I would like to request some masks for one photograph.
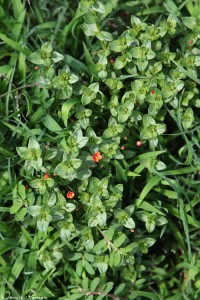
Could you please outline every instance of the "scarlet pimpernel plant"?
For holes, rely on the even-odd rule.
[[[81,299],[92,300],[151,299],[155,300],[198,299],[200,285],[199,202],[199,101],[200,6],[193,1],[150,0],[146,1],[106,1],[102,0],[60,1],[40,1],[36,4],[19,1],[9,1],[9,7],[3,1],[0,9],[2,32],[0,36],[4,50],[0,50],[3,63],[0,69],[0,109],[1,113],[0,122],[1,129],[0,140],[0,192],[1,198],[0,213],[1,217],[0,228],[0,294],[3,300],[8,294],[12,297],[69,300]],[[5,18],[8,13],[12,14],[12,19]]]

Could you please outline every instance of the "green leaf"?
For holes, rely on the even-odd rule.
[[[197,25],[197,19],[194,17],[183,17],[182,20],[185,26],[188,28],[193,30]]]
[[[156,218],[156,226],[161,226],[168,223],[168,220],[162,216],[160,216]]]
[[[86,168],[80,168],[78,171],[77,176],[76,174],[76,178],[80,180],[84,180],[90,177],[92,174],[91,170],[89,170]]]
[[[121,52],[127,48],[127,46],[125,44],[125,38],[120,38],[117,40],[112,41],[109,45],[110,50],[117,52]]]
[[[123,244],[126,238],[126,236],[123,232],[116,240],[115,239],[113,243],[114,245],[114,246],[118,248],[119,247]]]
[[[98,219],[98,224],[101,226],[105,226],[106,225],[106,221],[107,217],[106,212],[105,212],[98,214],[96,217],[97,221]]]
[[[31,160],[29,159],[33,158],[31,150],[25,147],[17,147],[16,150],[20,157],[21,157],[26,160]]]
[[[70,296],[70,300],[75,300],[80,298],[84,296],[83,295],[82,293],[75,293],[71,295]]]
[[[194,121],[194,116],[193,111],[191,107],[187,108],[182,117],[182,123],[183,127],[185,130],[190,128],[192,125]]]
[[[66,203],[64,208],[66,208],[64,209],[68,212],[71,212],[75,210],[76,208],[76,206],[74,204],[70,203]]]
[[[40,55],[39,51],[35,51],[37,52],[32,53],[28,58],[29,61],[37,65],[41,65],[45,64],[44,60],[40,57]]]
[[[93,279],[90,285],[90,289],[92,292],[96,291],[98,286],[99,286],[100,280],[100,279],[101,278],[97,277]]]
[[[147,247],[149,247],[153,246],[156,241],[154,238],[145,238],[144,241],[147,245]]]
[[[38,189],[42,187],[43,185],[44,180],[42,179],[36,179],[30,182],[30,186],[34,188],[38,188]]]
[[[53,52],[52,56],[52,60],[55,64],[56,63],[64,59],[64,56],[61,54],[57,52]]]
[[[107,244],[106,240],[104,239],[99,241],[98,241],[96,245],[94,246],[93,251],[94,252],[99,252],[99,250],[100,250],[106,246]]]
[[[104,285],[102,287],[103,294],[106,295],[112,290],[114,283],[113,282],[109,282]]]
[[[153,231],[155,228],[155,221],[150,219],[149,218],[145,224],[145,226],[147,230],[149,233],[153,232]]]
[[[77,144],[78,148],[83,148],[87,143],[89,139],[88,137],[81,137],[77,139]]]
[[[105,8],[104,4],[99,1],[95,2],[94,3],[92,6],[92,10],[96,11],[102,14],[103,13],[105,13]]]
[[[39,231],[44,232],[46,232],[49,224],[49,221],[41,220],[42,221],[37,221],[37,226],[39,230]]]
[[[18,221],[23,221],[27,213],[27,210],[24,206],[20,211],[18,211],[15,217],[15,220]]]
[[[113,265],[113,267],[116,267],[120,264],[121,260],[121,254],[118,252],[114,252]]]
[[[95,275],[95,273],[94,269],[90,263],[89,263],[86,259],[84,263],[85,270],[86,270],[88,274],[93,275]]]
[[[144,297],[151,300],[160,300],[160,299],[155,293],[149,292],[137,291],[135,291],[131,293],[130,293],[129,297],[130,295],[131,299],[138,299],[138,297]]]
[[[144,127],[148,127],[152,125],[155,125],[156,123],[153,117],[148,114],[145,114],[143,117],[143,123]]]
[[[111,33],[104,31],[100,31],[102,32],[97,33],[97,35],[96,35],[99,40],[102,41],[112,41],[113,39],[113,35]]]
[[[147,212],[143,211],[138,211],[140,212],[136,212],[136,217],[137,215],[138,219],[144,222],[147,222],[149,214]]]
[[[115,62],[114,64],[114,68],[115,70],[119,70],[123,68],[126,64],[127,63],[125,58],[123,57],[118,57]]]
[[[115,290],[114,295],[117,296],[119,295],[120,297],[121,292],[123,292],[126,286],[126,283],[121,283]]]
[[[135,228],[135,223],[132,218],[128,218],[126,222],[123,224],[126,228],[130,228],[131,229]]]
[[[16,214],[23,205],[23,203],[21,202],[14,201],[12,206],[10,208],[10,213],[11,215]]]
[[[99,30],[96,23],[92,23],[88,24],[87,23],[83,23],[81,26],[81,27],[84,32],[86,36],[96,36],[98,34]]]
[[[94,83],[89,86],[90,87],[85,87],[85,88],[83,92],[81,100],[83,105],[85,105],[89,104],[92,100],[96,98],[96,94],[98,93],[99,89],[99,83]]]
[[[41,212],[41,206],[37,205],[33,206],[29,206],[27,209],[28,213],[34,217],[39,215]]]
[[[82,164],[82,160],[78,159],[71,159],[71,161],[70,161],[72,166],[73,166],[74,169],[78,169]]]

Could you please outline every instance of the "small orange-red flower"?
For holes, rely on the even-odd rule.
[[[70,191],[66,194],[67,198],[72,199],[75,195],[75,193],[71,191]]]
[[[35,66],[34,69],[36,72],[38,70],[38,66]]]
[[[193,44],[193,40],[189,40],[189,44]]]
[[[155,90],[153,90],[152,89],[151,94],[155,94]]]
[[[92,157],[92,160],[95,162],[100,162],[98,161],[102,159],[102,154],[101,156],[100,152],[95,152]]]
[[[47,172],[46,174],[44,174],[43,178],[46,179],[50,178],[50,176]]]
[[[47,145],[46,143],[45,148],[48,149],[49,147],[48,143]]]
[[[136,144],[139,148],[142,144],[142,143],[140,140],[136,142]]]

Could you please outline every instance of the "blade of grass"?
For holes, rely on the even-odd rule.
[[[180,70],[182,72],[187,75],[187,76],[193,80],[197,83],[200,84],[200,80],[188,71],[181,66],[180,64],[173,60],[172,61]]]
[[[159,6],[155,6],[153,7],[152,7],[145,9],[142,11],[142,15],[150,15],[152,14],[163,13],[167,11],[163,8],[165,7]],[[141,14],[141,12],[139,12],[135,15],[140,16]]]
[[[54,132],[58,132],[62,131],[62,129],[58,123],[49,115],[47,115],[43,121],[44,126],[50,130],[50,131]]]
[[[41,278],[41,274],[39,273],[36,273],[32,274],[30,278],[26,281],[24,285],[25,285],[24,291],[22,295],[23,296],[24,296],[28,293],[29,293],[31,289],[36,290],[36,289],[38,285],[38,283]]]
[[[25,84],[26,80],[26,55],[21,52],[20,51],[18,66],[19,73],[21,81],[23,81]]]
[[[180,215],[181,220],[182,220],[184,231],[185,231],[186,239],[188,247],[188,256],[190,262],[192,257],[192,256],[190,240],[190,237],[188,225],[188,221],[184,206],[183,201],[182,199],[179,199]]]
[[[65,58],[66,62],[69,66],[69,67],[73,68],[80,73],[84,72],[87,73],[88,73],[88,70],[86,66],[80,61],[76,59],[69,55],[66,55]]]
[[[165,175],[172,175],[176,176],[177,175],[181,175],[193,173],[196,171],[198,171],[200,168],[199,166],[195,167],[190,167],[180,168],[176,170],[171,170],[163,171],[162,174]]]
[[[161,181],[161,177],[157,176],[153,176],[155,177],[151,178],[145,186],[140,194],[139,198],[138,199],[136,202],[136,206],[139,207],[140,207],[144,199],[152,189],[155,186]]]
[[[68,124],[67,126],[68,122],[69,114],[70,109],[76,104],[81,102],[80,101],[79,99],[71,99],[69,100],[62,105],[61,113],[63,121],[67,129]]]
[[[0,33],[0,39],[1,39],[9,46],[15,50],[21,52],[27,56],[28,56],[32,53],[30,49],[26,46],[23,47],[22,45],[7,37],[3,34]]]
[[[108,1],[104,4],[105,8],[105,12],[101,14],[100,18],[101,20],[105,19],[108,15],[112,13],[112,11],[115,11],[118,6],[118,4],[119,0],[112,0]]]
[[[21,257],[18,257],[15,262],[12,268],[8,279],[9,283],[14,284],[17,279],[24,268],[25,267],[25,263],[22,259]]]
[[[85,58],[88,69],[89,72],[92,77],[93,75],[96,76],[97,74],[95,68],[95,64],[91,55],[87,47],[83,41],[83,46]]]
[[[165,215],[161,210],[160,210],[156,208],[152,205],[149,203],[145,201],[143,201],[140,206],[140,208],[144,209],[145,211],[154,212],[160,215],[166,216]]]
[[[86,14],[84,13],[82,13],[78,10],[77,9],[76,15],[69,24],[66,25],[63,30],[61,36],[62,45],[63,49],[65,47],[65,43],[68,35],[71,31],[74,25],[80,21],[78,20]]]
[[[15,18],[18,18],[21,14],[22,10],[23,12],[24,6],[21,1],[22,0],[11,0],[12,5]]]
[[[127,180],[126,171],[121,167],[120,163],[116,160],[115,159],[114,163],[116,171],[116,175],[119,182],[127,182]]]
[[[3,65],[5,66],[0,66],[0,74],[7,74],[12,68],[12,67],[8,65]]]
[[[18,41],[22,28],[25,16],[26,11],[24,10],[23,9],[20,13],[20,14],[16,21],[12,30],[12,35],[15,41]]]
[[[182,235],[178,229],[178,228],[175,224],[171,219],[172,218],[168,217],[168,222],[172,232],[174,236],[178,242],[180,246],[184,252],[184,253],[187,259],[187,256],[188,258],[186,246],[185,245],[184,240],[182,236]]]

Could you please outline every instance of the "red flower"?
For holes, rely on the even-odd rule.
[[[49,145],[46,144],[45,147],[47,150],[49,147]]]
[[[142,144],[142,143],[140,140],[136,142],[136,144],[139,148]]]
[[[124,150],[125,148],[125,146],[123,144],[121,147],[121,150]]]
[[[36,72],[38,70],[38,66],[35,66],[34,69]]]
[[[155,92],[155,90],[153,90],[152,89],[151,94],[154,94]]]
[[[193,40],[189,40],[189,43],[190,45],[193,44]]]
[[[29,189],[29,185],[27,183],[25,186],[25,190],[28,190]]]
[[[72,199],[75,195],[75,193],[71,191],[70,191],[66,194],[67,198]]]
[[[43,178],[46,179],[50,178],[50,176],[47,172],[46,174],[44,174]]]
[[[101,156],[100,152],[95,152],[92,157],[92,160],[95,162],[100,162],[98,161],[102,159],[102,154]]]
[[[110,63],[114,63],[116,61],[114,59],[110,59],[109,61]]]

